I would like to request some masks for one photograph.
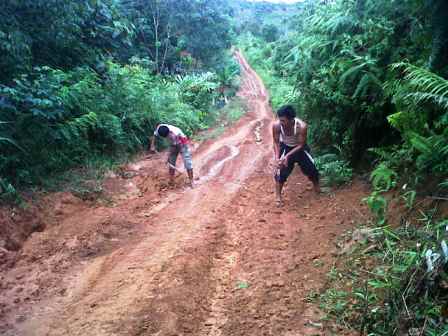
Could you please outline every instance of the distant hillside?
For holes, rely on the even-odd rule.
[[[233,11],[234,24],[234,28],[237,34],[249,31],[256,36],[263,37],[269,41],[273,41],[293,28],[292,19],[302,11],[303,3],[287,4],[289,3],[275,3],[263,1],[259,2],[240,0],[230,0],[229,3]]]

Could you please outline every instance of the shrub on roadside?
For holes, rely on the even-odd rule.
[[[60,172],[80,164],[92,157],[106,155],[110,157],[120,156],[124,153],[134,152],[147,146],[148,138],[156,124],[161,121],[176,124],[190,134],[194,131],[205,127],[205,120],[217,94],[218,81],[212,74],[200,75],[188,75],[183,78],[163,77],[153,75],[150,71],[138,65],[120,65],[109,61],[100,74],[86,67],[65,72],[47,67],[37,67],[31,74],[19,76],[11,86],[0,85],[0,109],[2,122],[0,126],[0,138],[8,140],[0,141],[0,176],[13,186],[38,184],[49,175]]]
[[[335,154],[327,154],[316,157],[316,165],[318,169],[321,176],[322,185],[328,187],[336,186],[340,186],[347,183],[351,181],[353,172],[351,166],[350,168],[349,163],[340,158]]]

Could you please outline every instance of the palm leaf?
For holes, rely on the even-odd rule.
[[[339,82],[342,84],[348,79],[351,77],[356,76],[363,68],[367,66],[367,62],[365,62],[358,65],[354,66],[350,68],[341,75]]]
[[[406,63],[397,63],[392,66],[393,69],[400,69],[405,76],[399,84],[395,97],[399,101],[408,100],[417,106],[423,103],[430,102],[445,110],[448,110],[448,80],[445,79],[430,71],[429,70]]]
[[[410,139],[412,146],[422,153],[430,154],[432,151],[433,147],[430,140],[413,132],[412,131],[412,136]]]
[[[0,137],[0,142],[5,142],[10,144],[14,146],[20,150],[24,152],[25,152],[25,150],[17,144],[14,140],[4,137]]]

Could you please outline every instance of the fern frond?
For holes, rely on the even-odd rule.
[[[382,163],[371,173],[371,179],[374,189],[377,190],[387,191],[391,189],[391,188],[395,186],[395,180],[398,174],[394,170],[390,169],[386,164]]]
[[[447,180],[439,184],[440,187],[443,188],[447,188],[448,190],[448,178]]]
[[[88,130],[96,125],[98,119],[96,113],[92,112],[73,119],[61,125],[60,131],[64,138],[68,141],[75,141],[81,137],[81,135],[85,134]]]
[[[349,78],[353,76],[358,74],[366,65],[367,64],[363,63],[352,67],[350,68],[342,74],[339,81],[341,84],[343,83]]]
[[[410,139],[412,146],[422,153],[428,154],[432,153],[433,146],[432,145],[429,139],[422,136],[413,132],[412,131],[412,136]]]
[[[405,75],[400,85],[395,97],[396,98],[401,101],[410,99],[409,100],[417,106],[425,102],[431,102],[443,109],[448,111],[448,80],[447,80],[428,70],[408,63],[397,63],[392,65],[392,69],[397,69],[402,70],[403,74]]]
[[[378,70],[376,64],[376,60],[368,58],[364,58],[359,56],[355,54],[349,54],[350,58],[353,58],[353,61],[349,61],[349,63],[359,63],[359,64],[351,67],[341,75],[340,79],[340,83],[344,83],[348,79],[357,75],[362,71],[366,72],[370,72],[373,75],[378,72]]]
[[[361,96],[365,95],[368,90],[368,87],[371,81],[369,74],[365,73],[367,74],[364,74],[359,82],[355,91],[353,95],[352,94],[352,98],[355,98],[361,95]]]

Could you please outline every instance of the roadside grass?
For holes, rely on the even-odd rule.
[[[67,191],[82,199],[89,200],[95,200],[103,196],[103,181],[106,174],[112,172],[117,172],[120,166],[133,161],[142,152],[133,154],[127,153],[122,153],[113,157],[99,154],[91,155],[83,166],[68,170],[62,173],[52,174],[42,177],[39,184],[30,189],[19,192],[9,185],[1,186],[9,193],[1,201],[6,204],[13,203],[26,207],[26,203],[21,195],[36,192],[46,193],[62,191]],[[246,111],[246,107],[242,98],[234,97],[227,105],[211,113],[212,117],[207,121],[211,126],[206,130],[195,135],[192,139],[200,141],[217,138],[224,132],[226,128],[240,119]]]
[[[138,154],[123,153],[114,157],[103,155],[92,155],[85,160],[85,164],[81,167],[70,169],[63,172],[51,174],[41,177],[39,183],[30,188],[19,191],[10,185],[6,185],[9,189],[4,188],[7,192],[3,193],[0,199],[0,205],[16,205],[22,208],[27,208],[27,199],[36,192],[41,194],[64,191],[71,192],[76,196],[85,200],[93,200],[102,196],[103,189],[102,184],[105,175],[110,172],[116,172],[120,166],[132,161]]]
[[[106,174],[112,172],[117,172],[119,167],[132,161],[138,154],[123,153],[122,155],[115,157],[103,156],[99,155],[90,157],[83,166],[63,172],[63,173],[45,177],[43,180],[40,188],[46,192],[68,191],[82,199],[95,199],[102,195],[103,190],[102,183]]]
[[[215,139],[223,134],[226,128],[230,126],[239,120],[247,111],[247,107],[245,103],[241,98],[237,97],[233,97],[225,106],[219,109],[214,113],[215,117],[211,125],[208,129],[197,134],[193,136],[193,140],[201,142],[211,139]]]
[[[371,221],[352,232],[347,232],[338,245],[340,255],[327,276],[327,284],[319,296],[313,295],[314,302],[318,303],[326,315],[325,319],[330,327],[335,323],[346,328],[356,330],[362,335],[422,335],[433,336],[448,335],[448,268],[446,262],[448,258],[444,256],[443,247],[448,237],[448,221],[445,213],[441,211],[438,203],[433,203],[432,208],[413,208],[416,215],[412,220],[408,217],[388,218],[385,222]],[[432,269],[429,268],[428,259],[432,264]]]

